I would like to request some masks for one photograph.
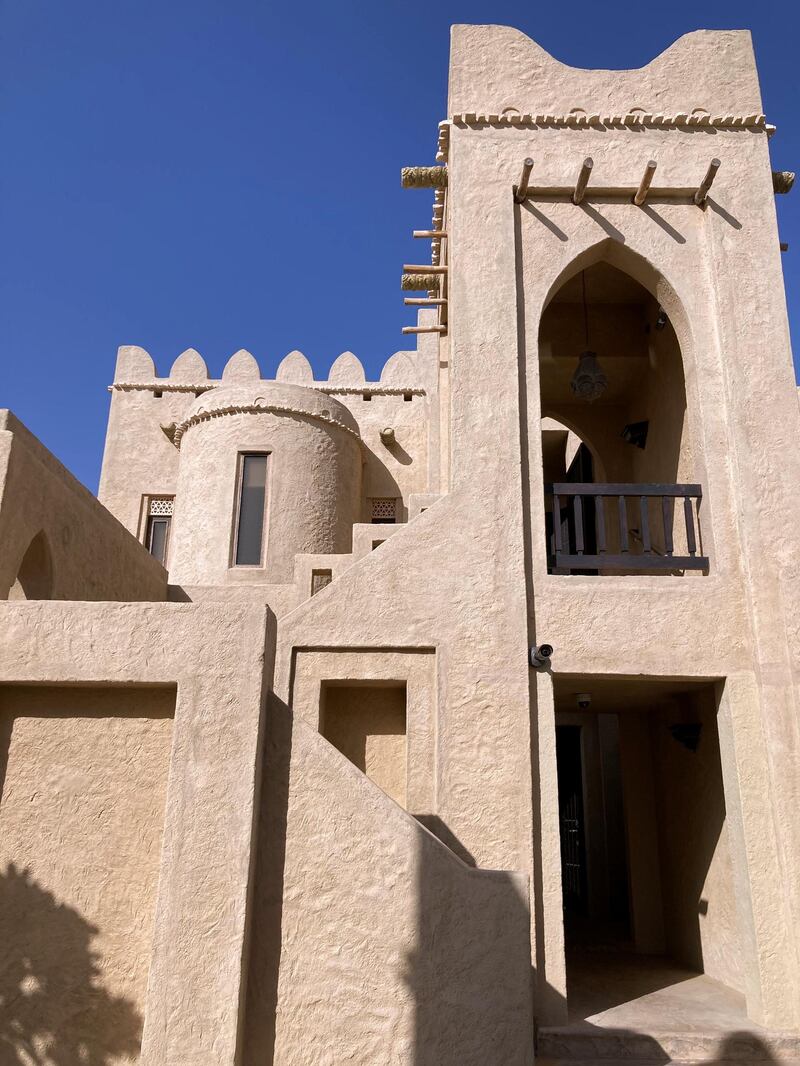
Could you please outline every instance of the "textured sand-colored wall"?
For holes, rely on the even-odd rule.
[[[0,600],[8,597],[26,553],[36,535],[44,533],[52,566],[52,579],[48,597],[30,597],[79,600],[154,601],[166,599],[167,574],[161,566],[57,459],[8,410],[0,410],[0,595]]]
[[[475,870],[466,865],[394,803],[316,731],[273,699],[268,710],[246,1023],[244,1066],[321,1066],[393,1064],[397,1066],[529,1066],[533,1056],[527,878],[519,873]]]
[[[0,1030],[19,1055],[30,1044],[43,1064],[84,1061],[79,1052],[106,1066],[137,1061],[151,951],[175,693],[169,688],[7,688],[0,689],[0,772],[4,778],[0,803],[0,994],[6,1018]]]

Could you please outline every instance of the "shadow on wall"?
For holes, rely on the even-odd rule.
[[[134,1005],[126,998],[114,996],[102,987],[98,956],[91,945],[100,932],[71,907],[58,903],[52,894],[34,880],[29,872],[10,864],[0,875],[0,1059],[3,1066],[112,1066],[137,1060],[140,1047],[142,1020]]]
[[[51,554],[45,533],[41,530],[31,541],[21,561],[17,575],[8,594],[8,600],[35,600],[50,599],[52,595],[53,579],[53,571]]]
[[[405,981],[412,994],[414,1015],[413,1042],[407,1061],[410,1066],[485,1066],[496,1063],[505,1066],[528,1066],[532,1062],[534,1038],[532,1013],[533,973],[530,964],[530,918],[523,881],[504,871],[474,871],[469,878],[442,878],[440,849],[433,841],[422,836],[418,846],[417,913],[416,946],[405,958]],[[438,818],[433,832],[457,855],[475,863],[468,850]],[[510,934],[520,951],[487,950],[487,945],[508,944]]]
[[[414,853],[401,846],[396,851],[396,875],[382,859],[375,864],[373,889],[391,905],[396,891],[398,908],[404,905],[403,871],[414,866],[414,906],[407,938],[398,929],[405,949],[394,954],[379,949],[376,957],[391,958],[391,974],[347,974],[347,944],[328,958],[318,958],[319,988],[309,992],[306,1017],[288,1019],[279,1012],[282,931],[296,962],[298,938],[304,937],[303,921],[292,901],[289,927],[285,930],[284,889],[291,753],[294,742],[292,713],[272,695],[266,721],[260,827],[255,880],[257,905],[253,908],[244,1061],[250,1066],[271,1066],[275,1061],[306,1062],[301,1045],[281,1046],[277,1023],[292,1028],[295,1041],[307,1025],[310,1040],[318,1040],[315,1053],[324,1047],[326,1063],[344,1058],[362,1065],[390,1058],[403,1066],[486,1066],[497,1061],[507,1066],[531,1066],[533,1042],[530,951],[526,880],[521,874],[471,869],[442,846],[472,862],[472,857],[438,817],[431,826],[439,839],[422,829],[412,832]],[[332,967],[351,983],[349,997],[364,996],[361,1007],[354,1006],[357,1034],[341,1030],[320,1035],[312,1004],[315,995],[324,996]],[[312,839],[329,828],[324,813],[319,820],[303,821],[303,831]],[[379,934],[366,925],[340,933],[368,941]],[[519,951],[487,950],[488,944],[518,944]],[[355,873],[353,907],[359,909],[359,880]],[[329,888],[333,892],[342,872],[334,867]],[[348,857],[357,872],[360,860],[358,847]],[[319,914],[310,906],[309,921],[319,922]],[[352,831],[359,833],[364,828],[356,821]],[[343,840],[343,855],[348,856],[348,841]],[[377,822],[373,829],[380,838],[381,826]],[[334,759],[346,758],[330,749]],[[361,943],[351,945],[358,955]]]

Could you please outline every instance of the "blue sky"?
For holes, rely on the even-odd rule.
[[[402,263],[419,256],[409,232],[429,219],[430,193],[400,191],[399,170],[403,164],[432,162],[437,123],[444,117],[450,23],[491,22],[513,25],[527,33],[563,62],[582,67],[626,68],[644,65],[680,35],[695,28],[749,28],[753,32],[766,113],[779,129],[771,144],[774,169],[800,169],[796,39],[800,24],[796,5],[680,2],[666,4],[486,2],[266,2],[262,0],[1,0],[0,13],[0,406],[9,406],[88,487],[96,489],[116,347],[125,342],[147,347],[163,374],[181,350],[196,346],[215,375],[240,346],[251,350],[269,375],[286,351],[301,348],[322,375],[341,350],[352,349],[374,374],[392,352],[404,346],[400,327],[413,321],[398,291]],[[778,200],[781,238],[792,246],[782,260],[796,335],[800,325],[800,188]]]

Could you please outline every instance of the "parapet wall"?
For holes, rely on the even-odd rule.
[[[584,70],[562,64],[524,33],[510,27],[485,25],[456,25],[452,28],[448,115],[506,116],[512,121],[523,114],[544,120],[563,120],[563,125],[582,117],[602,121],[609,118],[640,115],[707,124],[709,119],[724,122],[740,117],[763,120],[762,103],[749,31],[697,31],[685,34],[644,67],[630,70]]]
[[[6,409],[0,415],[0,599],[15,598],[128,601],[158,601],[166,599],[166,571],[62,464]]]
[[[298,350],[285,355],[272,378],[264,377],[256,359],[243,349],[230,357],[220,378],[211,378],[201,354],[191,348],[177,357],[167,376],[159,376],[152,357],[141,347],[122,346],[118,353],[99,494],[100,501],[136,536],[142,537],[143,503],[147,496],[174,495],[178,491],[181,433],[174,429],[183,425],[197,398],[212,389],[236,385],[276,384],[298,386],[333,397],[351,412],[361,438],[364,465],[363,494],[356,520],[369,520],[367,500],[372,497],[394,497],[401,500],[405,518],[411,494],[429,491],[437,444],[431,442],[431,427],[438,424],[438,359],[429,351],[397,351],[387,360],[378,381],[367,381],[362,364],[352,352],[344,352],[335,359],[325,380],[315,380],[309,360]],[[390,427],[395,439],[384,440],[380,434]]]

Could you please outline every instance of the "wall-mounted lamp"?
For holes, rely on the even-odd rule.
[[[649,426],[649,421],[645,420],[626,425],[621,434],[622,439],[627,443],[645,450]]]

